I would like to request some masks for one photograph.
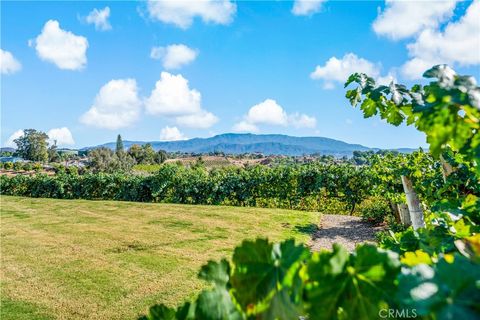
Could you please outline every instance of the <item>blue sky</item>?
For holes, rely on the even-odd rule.
[[[194,2],[66,2],[1,2],[1,134],[2,146],[10,145],[21,129],[34,128],[47,132],[60,146],[80,147],[113,141],[119,132],[127,140],[166,140],[208,136],[228,132],[282,133],[298,136],[323,136],[374,147],[388,148],[425,146],[424,136],[411,127],[393,127],[375,118],[363,119],[360,111],[349,106],[342,84],[346,74],[357,71],[366,71],[382,82],[396,81],[409,84],[417,83],[424,66],[447,62],[458,72],[480,78],[480,23],[471,17],[480,15],[479,2],[431,1],[414,2],[376,1],[221,1]]]

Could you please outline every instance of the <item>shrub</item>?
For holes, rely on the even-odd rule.
[[[136,164],[138,165],[134,165],[132,169],[136,171],[138,171],[150,173],[154,173],[160,170],[160,169],[162,165],[160,164]]]
[[[32,167],[34,171],[35,170],[37,172],[41,171],[43,168],[42,164],[37,162],[35,163],[34,163]]]
[[[67,174],[72,175],[78,175],[79,173],[79,171],[77,167],[75,166],[68,166],[66,169]]]
[[[21,162],[14,162],[13,164],[13,168],[15,171],[19,171],[23,169],[23,163]]]
[[[4,164],[4,168],[7,170],[9,170],[13,169],[13,163],[11,162],[7,162]]]
[[[388,214],[391,214],[391,209],[388,202],[383,197],[377,196],[373,196],[366,199],[361,203],[357,206],[357,211],[363,220],[375,224],[379,224],[383,222]]]
[[[33,167],[32,165],[33,164],[29,162],[25,162],[24,164],[23,162],[23,170],[27,171],[31,171]]]
[[[385,220],[388,226],[388,229],[395,233],[404,231],[408,228],[404,224],[397,222],[394,216],[392,215],[387,215],[386,219]]]

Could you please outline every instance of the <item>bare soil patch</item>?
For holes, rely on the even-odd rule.
[[[312,251],[319,251],[322,249],[331,249],[333,244],[334,243],[338,243],[345,247],[348,251],[353,251],[358,244],[365,243],[375,243],[375,233],[381,230],[383,227],[375,227],[364,221],[359,217],[344,215],[323,214],[320,220],[320,224],[317,230],[312,233],[312,238],[309,244]]]

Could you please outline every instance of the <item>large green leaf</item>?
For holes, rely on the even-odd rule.
[[[261,319],[266,320],[284,320],[299,319],[300,314],[301,315],[299,306],[295,304],[292,300],[290,295],[286,288],[280,291],[275,293],[275,294],[270,301],[267,310],[260,315]]]
[[[220,262],[210,261],[205,265],[201,269],[198,275],[199,278],[213,283],[218,286],[225,287],[229,279],[230,269],[230,265],[226,259],[222,259]]]
[[[231,279],[234,294],[236,299],[244,309],[247,307],[251,308],[265,299],[272,296],[276,290],[280,290],[284,286],[291,286],[293,282],[293,277],[300,264],[302,259],[308,255],[308,251],[302,245],[296,246],[293,240],[288,240],[278,244],[273,244],[263,239],[258,239],[254,242],[250,241],[244,241],[241,246],[235,249],[233,257],[233,262],[235,266]]]
[[[233,302],[229,292],[226,289],[216,288],[208,291],[203,291],[198,297],[196,304],[195,317],[196,320],[239,320],[244,319],[243,315],[238,310]]]
[[[310,285],[307,286],[307,297],[310,304],[308,309],[309,319],[337,319],[341,318],[356,319],[373,319],[378,317],[378,312],[387,306],[391,299],[388,293],[395,288],[394,281],[399,270],[400,264],[397,253],[383,250],[371,245],[364,245],[357,248],[355,254],[349,256],[344,249],[337,247],[330,253],[323,253],[313,256],[308,266],[308,276]]]
[[[360,107],[361,109],[364,113],[364,117],[367,118],[371,117],[377,113],[377,106],[375,101],[371,99],[367,98],[362,102],[362,103]]]

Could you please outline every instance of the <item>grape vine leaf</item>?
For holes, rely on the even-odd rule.
[[[198,275],[199,278],[213,283],[218,286],[225,287],[229,280],[230,270],[230,265],[226,259],[222,259],[220,262],[210,261],[205,265],[201,267],[201,269]]]
[[[400,268],[400,262],[396,253],[379,249],[371,245],[364,245],[357,247],[355,254],[349,256],[345,249],[335,246],[332,252],[321,253],[313,257],[308,266],[308,275],[310,284],[307,288],[306,294],[310,304],[308,309],[309,319],[315,320],[347,318],[364,319],[372,319],[378,317],[378,311],[387,306],[391,298],[385,293],[394,288],[394,282]]]
[[[235,266],[234,272],[231,277],[231,282],[234,295],[239,304],[244,308],[251,308],[265,299],[272,296],[272,292],[281,289],[282,286],[288,287],[293,284],[293,275],[300,265],[301,261],[309,254],[303,245],[295,245],[294,240],[288,240],[278,244],[273,244],[264,239],[257,239],[255,242],[251,241],[244,241],[241,246],[235,249],[232,260]]]
[[[215,289],[202,292],[198,297],[196,304],[195,317],[196,320],[240,320],[245,318],[239,311],[233,302],[229,292],[225,289],[216,287]]]

